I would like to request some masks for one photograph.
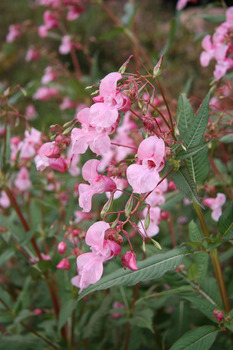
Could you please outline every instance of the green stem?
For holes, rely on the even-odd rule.
[[[228,297],[224,281],[221,267],[219,259],[218,252],[216,248],[215,248],[210,251],[210,255],[215,274],[222,300],[225,311],[228,312],[230,311],[230,306]],[[202,211],[199,205],[195,203],[193,203],[194,208],[196,212],[202,228],[204,234],[207,239],[207,242],[210,242],[210,235],[207,228]]]

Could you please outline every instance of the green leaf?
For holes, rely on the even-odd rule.
[[[170,350],[208,350],[210,347],[214,342],[218,332],[218,329],[213,326],[203,326],[190,331],[185,333],[171,348]]]
[[[136,307],[133,317],[130,321],[131,325],[143,328],[147,328],[148,329],[153,333],[154,333],[153,324],[153,318],[154,314],[153,310],[150,310],[152,309],[145,306],[147,305],[140,305],[140,307]]]
[[[196,203],[202,207],[203,208],[204,208],[198,197],[196,186],[186,167],[185,166],[181,166],[179,170],[172,172],[173,176],[174,182],[176,186],[180,191],[187,198],[191,201]]]
[[[227,135],[225,135],[219,139],[220,142],[227,143],[232,143],[233,141],[233,133]]]
[[[199,283],[205,279],[208,270],[209,254],[205,252],[200,252],[196,254],[195,255],[194,260],[198,270],[198,274],[195,279],[196,282]]]
[[[205,148],[198,153],[186,159],[186,163],[188,167],[189,171],[192,176],[193,180],[196,184],[197,185],[203,185],[205,181],[209,171],[209,163],[208,150],[209,149]]]
[[[35,316],[35,314],[30,310],[25,309],[23,310],[22,310],[18,316],[14,319],[14,323],[18,323],[24,320],[25,319],[29,318],[27,317]]]
[[[223,237],[221,237],[225,240],[228,240],[233,238],[233,201],[231,201],[231,202],[221,216],[218,222],[218,228]]]
[[[194,155],[206,148],[206,147],[208,144],[209,143],[205,143],[194,147],[189,148],[187,151],[180,151],[175,157],[176,160],[183,160],[189,158],[190,158]]]
[[[178,128],[180,135],[184,134],[188,128],[191,124],[195,116],[193,109],[191,105],[185,95],[186,94],[181,94],[178,101],[178,105],[177,109],[176,118]]]
[[[183,135],[181,135],[181,142],[182,140],[182,136],[184,136],[183,143],[186,149],[188,149],[191,147],[197,146],[200,143],[204,133],[206,127],[208,122],[209,109],[209,105],[210,93],[208,93],[201,106],[197,114],[193,119],[192,122],[189,127],[187,131],[186,129]]]
[[[11,257],[15,255],[15,251],[11,248],[10,248],[6,250],[0,255],[0,266],[1,266],[7,262],[11,259]]]
[[[34,350],[39,350],[45,349],[43,341],[37,338],[31,336],[23,335],[11,335],[7,336],[0,336],[0,350],[19,350],[17,349],[29,350],[33,349]]]
[[[138,269],[137,271],[125,270],[123,268],[119,269],[111,274],[104,276],[100,281],[95,284],[90,286],[83,291],[79,296],[78,301],[82,299],[86,295],[94,291],[99,290],[103,290],[114,286],[121,285],[134,285],[140,281],[155,279],[160,277],[168,271],[174,270],[175,268],[181,264],[182,260],[186,253],[186,248],[180,247],[165,253],[159,253],[141,262],[137,263]]]
[[[189,224],[188,226],[189,232],[189,237],[192,242],[198,242],[202,240],[202,236],[200,232],[196,223],[192,220]]]
[[[67,321],[67,320],[71,315],[73,311],[74,310],[76,305],[76,301],[72,299],[70,299],[66,301],[62,304],[62,307],[59,314],[58,324],[58,328],[59,332],[60,330],[64,325]]]
[[[198,275],[198,268],[196,264],[194,263],[193,263],[189,266],[188,270],[187,277],[190,281],[195,281]]]

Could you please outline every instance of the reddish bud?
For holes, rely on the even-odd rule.
[[[71,266],[70,267],[70,263],[68,259],[64,258],[65,259],[62,259],[56,267],[59,269],[68,270],[69,270]]]
[[[169,213],[165,211],[163,211],[160,216],[162,218],[160,219],[167,220],[168,220],[169,216]]]
[[[128,251],[130,252],[127,252],[122,256],[121,261],[125,268],[127,267],[131,270],[135,271],[139,269],[137,268],[136,263],[136,254],[132,251]]]
[[[38,316],[41,316],[42,314],[42,310],[40,309],[37,309],[33,310],[33,313]]]
[[[66,243],[62,241],[62,243],[61,241],[58,245],[58,250],[61,255],[65,253],[66,249]]]
[[[170,181],[168,185],[168,190],[170,191],[177,190],[177,188],[174,182],[172,181]]]

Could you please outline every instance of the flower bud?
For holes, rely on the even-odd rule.
[[[56,267],[59,269],[68,270],[69,270],[71,266],[70,267],[70,263],[68,259],[64,258],[65,259],[62,259]]]
[[[58,250],[61,255],[65,253],[66,249],[66,243],[62,241],[62,243],[61,241],[58,245]]]
[[[130,252],[127,252],[122,256],[121,261],[124,266],[124,268],[128,267],[129,269],[134,271],[138,270],[137,266],[136,265],[136,254],[132,251],[128,251]]]

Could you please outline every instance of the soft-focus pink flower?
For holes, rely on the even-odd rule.
[[[38,153],[34,159],[36,166],[37,170],[42,171],[46,168],[48,167],[54,170],[56,170],[63,173],[68,169],[67,161],[63,158],[59,157],[60,153],[59,147],[55,146],[55,142],[48,142],[44,144],[43,144],[38,151]]]
[[[164,204],[165,203],[165,199],[164,194],[167,190],[168,188],[168,184],[167,179],[164,179],[151,193],[146,199],[146,203],[150,204],[151,207],[160,206]]]
[[[9,31],[6,37],[6,42],[10,43],[15,41],[15,39],[21,37],[20,26],[19,24],[14,24],[9,26]]]
[[[70,267],[70,263],[68,259],[66,258],[63,259],[58,263],[56,267],[57,267],[57,269],[69,270],[71,266]]]
[[[26,62],[35,61],[39,60],[40,56],[38,50],[36,49],[32,46],[27,50],[26,56],[25,58]]]
[[[129,251],[127,252],[122,256],[121,261],[125,268],[129,268],[129,269],[134,271],[138,270],[136,263],[136,255],[133,251]]]
[[[10,205],[10,201],[5,191],[3,190],[1,191],[0,192],[0,206],[4,208],[8,208]]]
[[[30,132],[27,130],[26,130],[24,135],[25,137],[23,141],[19,143],[18,147],[20,151],[20,159],[27,159],[32,157],[36,154],[36,150],[40,147],[41,143],[41,132],[35,129],[36,128],[31,128]]]
[[[217,319],[218,323],[220,323],[224,317],[224,315],[223,311],[216,309],[214,309],[213,314],[213,316]]]
[[[41,83],[43,84],[47,84],[52,81],[55,81],[56,80],[58,76],[58,72],[55,72],[53,68],[50,66],[49,66],[45,68],[45,73],[41,79]]]
[[[61,111],[62,110],[71,109],[76,107],[76,103],[68,98],[69,97],[64,97],[62,102],[59,107]]]
[[[50,99],[59,94],[59,90],[58,89],[54,87],[43,86],[39,88],[38,88],[34,95],[33,94],[33,99],[44,101],[50,100]]]
[[[30,176],[28,171],[27,168],[23,167],[22,167],[17,175],[17,176],[14,183],[15,183],[15,185],[20,191],[24,191],[28,190],[31,186],[32,185],[30,180]]]
[[[220,217],[222,214],[222,207],[224,204],[226,200],[226,198],[225,194],[221,193],[218,193],[216,198],[207,198],[203,200],[204,205],[209,206],[212,211],[212,212],[211,216],[213,220],[218,221]]]
[[[83,210],[84,212],[88,212],[91,210],[92,200],[93,195],[98,193],[98,194],[106,192],[111,192],[116,189],[116,185],[114,181],[106,176],[99,175],[97,171],[100,160],[92,159],[87,161],[84,165],[82,169],[82,175],[84,179],[90,183],[90,185],[84,184],[79,184],[79,205]]]
[[[66,35],[62,37],[62,41],[60,47],[59,45],[59,50],[60,54],[66,55],[66,54],[70,53],[71,50],[73,45],[71,39],[72,38],[68,35]]]
[[[38,316],[42,316],[42,310],[38,308],[36,309],[35,310],[34,308],[33,313]]]
[[[66,243],[63,241],[61,241],[58,245],[58,250],[61,255],[63,255],[65,253],[66,249]]]
[[[112,248],[111,241],[105,239],[105,231],[111,227],[108,223],[102,221],[98,221],[93,224],[87,231],[85,240],[87,245],[91,247],[92,252],[81,254],[77,259],[77,269],[78,275],[71,279],[72,284],[80,288],[80,293],[85,288],[92,284],[96,283],[101,277],[103,272],[103,262],[104,262],[110,259],[115,255],[120,253],[121,248],[115,243],[113,252]],[[116,244],[119,247],[116,250]]]
[[[25,112],[25,116],[30,120],[31,120],[35,119],[38,115],[37,111],[36,110],[34,105],[28,105]]]
[[[42,37],[46,37],[48,33],[48,31],[54,28],[57,28],[58,26],[58,22],[54,15],[53,14],[50,10],[46,10],[43,15],[44,23],[44,25],[39,26],[38,31],[39,36]]]
[[[113,304],[113,309],[125,309],[125,308],[124,304],[120,303],[122,302],[116,301]],[[118,312],[114,312],[113,314],[112,312],[112,317],[115,319],[117,319],[122,316],[124,315],[124,313]]]

